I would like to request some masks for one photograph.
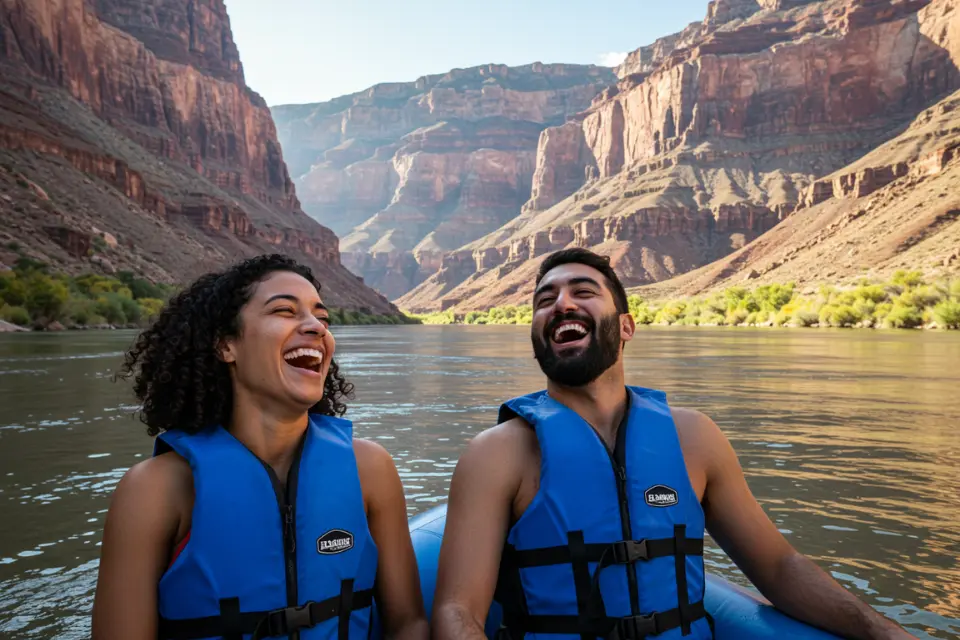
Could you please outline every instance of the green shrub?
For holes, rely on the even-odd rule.
[[[905,305],[898,301],[894,303],[893,307],[884,319],[884,326],[891,328],[913,328],[922,325],[922,316],[919,310],[914,307]]]
[[[792,315],[790,322],[793,326],[802,327],[809,327],[818,323],[819,319],[819,315],[814,311],[807,309],[797,309]]]
[[[12,272],[0,273],[0,303],[5,303],[11,306],[21,306],[26,302],[28,291],[26,284]]]
[[[56,280],[45,274],[37,272],[30,275],[25,282],[28,292],[25,303],[26,308],[34,320],[40,320],[51,322],[61,319],[63,309],[69,297],[69,291],[62,281]]]
[[[141,298],[136,301],[140,308],[140,313],[141,321],[148,323],[154,322],[159,315],[164,305],[164,301],[156,298]]]
[[[915,302],[915,306],[920,307],[934,306],[944,298],[944,292],[934,286],[928,285],[924,285],[916,288],[912,293],[913,298]]]
[[[16,306],[2,306],[0,309],[0,319],[21,326],[28,326],[30,323],[30,316],[27,310],[22,307]]]
[[[123,307],[118,296],[114,294],[104,294],[97,299],[95,309],[96,313],[104,318],[106,322],[115,325],[121,325],[127,322]]]
[[[876,304],[886,300],[888,295],[886,290],[882,286],[876,285],[860,285],[854,292],[855,296],[861,301],[871,302]]]
[[[892,276],[892,283],[896,286],[908,289],[923,284],[923,277],[921,272],[917,271],[911,271],[899,270]]]
[[[708,311],[706,314],[701,316],[700,321],[700,325],[711,326],[725,326],[726,322],[725,317],[712,311]]]
[[[877,303],[871,299],[865,299],[861,298],[856,301],[853,306],[854,312],[858,315],[861,320],[867,319],[871,319],[877,307]]]
[[[745,300],[749,294],[749,292],[745,287],[739,286],[735,286],[727,289],[723,293],[726,303],[725,311],[737,308],[741,301]]]
[[[139,323],[141,319],[141,308],[137,301],[123,294],[121,289],[116,295],[127,323]]]
[[[659,324],[675,324],[684,314],[688,303],[684,301],[670,301],[658,311],[655,317],[655,322]]]
[[[795,286],[793,282],[786,285],[775,284],[759,286],[753,294],[754,299],[758,302],[761,311],[770,312],[776,312],[793,299]]]
[[[655,321],[657,313],[644,303],[643,305],[631,311],[631,315],[632,315],[636,325],[650,325]]]
[[[857,313],[855,309],[846,305],[827,305],[820,310],[819,317],[819,321],[822,326],[843,327],[851,327],[861,320],[861,315]]]
[[[728,312],[725,320],[727,325],[733,326],[737,326],[744,323],[749,316],[750,312],[745,309],[739,308]]]
[[[938,304],[933,310],[933,315],[940,327],[952,329],[960,329],[960,301],[954,300],[947,300]]]
[[[45,273],[48,271],[48,267],[47,263],[24,256],[20,256],[14,263],[14,271],[18,272],[19,275],[24,275],[35,272],[40,273]]]
[[[79,325],[88,325],[95,324],[94,319],[100,317],[97,313],[97,302],[87,297],[71,295],[65,307],[64,312],[65,318]]]

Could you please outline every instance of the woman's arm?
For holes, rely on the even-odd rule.
[[[157,636],[157,585],[169,561],[169,555],[177,537],[185,502],[192,501],[192,476],[188,463],[175,454],[170,453],[141,462],[128,470],[115,490],[105,522],[97,587],[93,607],[92,634],[93,640],[154,640]]]
[[[392,640],[428,640],[429,632],[422,599],[418,570],[410,536],[402,485],[393,461],[388,452],[378,444],[363,440],[355,440],[354,444],[367,512],[369,527],[379,552],[375,591],[385,636]]]

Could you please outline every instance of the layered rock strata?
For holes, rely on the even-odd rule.
[[[567,246],[591,246],[610,254],[629,286],[661,281],[702,266],[740,249],[781,223],[796,210],[839,193],[858,195],[903,177],[904,167],[871,167],[860,175],[824,179],[899,133],[916,114],[960,86],[956,60],[956,16],[953,0],[830,0],[825,2],[714,0],[703,23],[631,55],[618,71],[621,79],[598,96],[590,107],[568,124],[544,132],[530,200],[515,220],[442,258],[441,270],[398,301],[399,306],[419,310],[446,308],[466,310],[525,300],[531,291],[533,266],[546,253]]]
[[[128,238],[96,260],[130,268],[170,282],[240,257],[268,251],[288,252],[310,263],[329,282],[330,303],[395,313],[388,301],[365,287],[340,265],[337,236],[303,213],[281,152],[271,114],[262,98],[246,86],[223,0],[0,0],[0,148],[9,182],[0,209],[7,235],[36,257],[54,261],[65,259],[67,269],[84,270],[92,264],[72,246],[61,253],[64,237],[89,235],[92,228],[104,229],[114,237]],[[28,180],[40,185],[50,197],[38,200],[20,186]],[[139,244],[158,247],[156,254],[138,254]],[[32,234],[43,226],[63,229],[53,234]]]
[[[272,108],[306,211],[342,236],[341,251],[346,265],[390,297],[400,296],[435,271],[442,255],[480,237],[513,218],[530,195],[539,135],[547,125],[560,124],[569,116],[588,107],[595,95],[616,78],[609,68],[539,63],[520,67],[490,65],[424,77],[410,83],[381,84],[360,93],[315,105],[286,105]]]

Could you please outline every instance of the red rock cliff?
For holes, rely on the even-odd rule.
[[[568,143],[541,145],[531,199],[520,216],[490,234],[453,252],[459,266],[470,255],[473,269],[442,270],[397,302],[410,309],[453,308],[463,310],[525,300],[530,290],[530,264],[548,252],[569,245],[592,246],[611,255],[628,285],[660,281],[706,264],[741,247],[772,228],[803,203],[814,181],[856,160],[896,133],[900,125],[960,85],[956,62],[956,17],[952,0],[831,0],[824,2],[793,0],[714,0],[704,22],[630,55],[619,70],[620,82],[601,93],[577,119],[588,155],[576,153],[581,137],[568,125],[546,132]],[[569,177],[557,192],[555,175]],[[574,187],[569,176],[583,176]]]
[[[224,261],[269,250],[287,251],[312,263],[329,279],[331,302],[390,311],[384,299],[361,286],[340,266],[336,235],[303,214],[278,143],[272,117],[263,100],[244,83],[242,68],[223,0],[0,0],[0,63],[5,81],[0,89],[0,146],[7,171],[42,182],[52,201],[41,209],[60,226],[88,234],[91,227],[108,227],[112,236],[139,236],[128,243],[119,243],[112,262],[167,280],[177,280]],[[40,206],[13,190],[6,210],[0,209],[16,239],[30,235],[32,222],[23,210]],[[56,244],[33,243],[32,250],[51,259],[58,259]],[[101,201],[103,184],[123,194],[125,201]],[[146,257],[130,244],[156,248]]]
[[[519,67],[489,65],[421,78],[414,82],[377,85],[361,93],[318,104],[273,107],[282,144],[291,161],[306,211],[341,235],[344,263],[389,297],[400,296],[438,269],[443,254],[480,237],[513,218],[530,195],[539,133],[548,125],[562,123],[566,117],[589,106],[598,91],[616,78],[609,69],[589,66],[536,64]]]

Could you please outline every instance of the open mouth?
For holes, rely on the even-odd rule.
[[[283,355],[285,362],[295,368],[319,373],[323,360],[323,352],[316,349],[308,348],[300,348],[289,351]]]
[[[581,341],[589,334],[589,330],[584,323],[577,321],[563,321],[553,331],[551,336],[554,343],[560,345],[570,344]]]

